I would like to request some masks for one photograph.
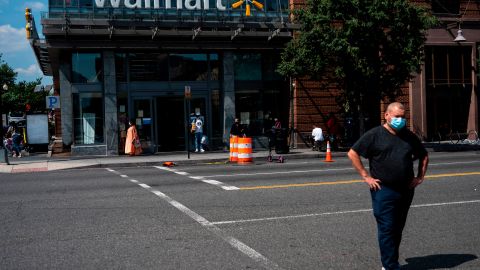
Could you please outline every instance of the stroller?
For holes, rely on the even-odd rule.
[[[272,149],[275,148],[275,153],[278,154],[283,154],[288,153],[289,150],[286,138],[286,129],[276,129],[272,128],[267,134],[268,140],[268,145],[269,153],[267,157],[268,162],[276,161],[279,163],[284,163],[285,161],[285,157],[281,155],[280,155],[276,157],[272,155]]]

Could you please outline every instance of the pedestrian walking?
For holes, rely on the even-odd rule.
[[[274,118],[274,124],[273,128],[276,129],[281,129],[282,127],[280,120],[278,118]]]
[[[317,151],[321,151],[321,147],[322,143],[324,140],[323,132],[321,128],[314,124],[313,127],[312,132],[312,136],[314,141],[312,150]]]
[[[129,127],[127,131],[127,135],[125,143],[125,154],[127,154],[130,156],[140,155],[142,152],[141,144],[140,141],[137,130],[135,125],[134,120],[130,120],[129,123]]]
[[[197,112],[194,121],[190,124],[192,124],[192,131],[194,128],[195,142],[195,152],[203,152],[205,151],[202,146],[201,142],[203,135],[203,124],[204,126],[203,118],[199,112]]]
[[[21,153],[21,149],[20,146],[23,140],[22,135],[20,135],[16,129],[13,129],[12,137],[12,141],[13,157],[17,157],[21,158],[22,157]]]
[[[337,118],[336,118],[334,113],[330,111],[329,116],[326,122],[326,126],[328,135],[328,140],[330,143],[331,147],[335,150],[339,149],[338,148],[337,136],[338,134],[338,123]]]
[[[403,105],[398,102],[389,104],[384,115],[385,123],[368,131],[356,142],[348,153],[354,167],[369,186],[371,194],[373,213],[377,223],[378,239],[383,269],[390,270],[400,270],[400,265],[398,261],[402,232],[406,222],[407,216],[414,194],[415,187],[422,183],[428,167],[428,154],[416,135],[406,128],[405,110]],[[360,156],[369,160],[369,173],[365,168],[361,160]],[[414,174],[414,162],[417,158],[419,162],[417,175]]]

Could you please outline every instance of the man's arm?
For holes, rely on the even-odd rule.
[[[359,155],[355,150],[351,149],[348,153],[348,156],[352,162],[353,166],[362,177],[364,180],[369,186],[371,190],[379,190],[381,189],[380,185],[381,181],[370,176],[369,175],[363,164]]]
[[[424,177],[427,171],[429,160],[428,153],[423,156],[424,157],[419,158],[419,163],[418,168],[417,177],[414,178],[410,185],[411,188],[414,188],[422,183],[424,179]]]

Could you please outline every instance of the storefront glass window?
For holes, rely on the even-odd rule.
[[[128,96],[126,92],[119,92],[117,95],[118,118],[119,140],[119,151],[120,153],[124,153],[126,138],[127,130],[129,126],[128,125]]]
[[[251,81],[256,80],[262,80],[262,69],[261,54],[253,53],[243,53],[241,54],[234,54],[234,66],[235,80]]]
[[[133,81],[168,81],[168,55],[163,53],[131,53],[128,60],[129,64],[130,80]]]
[[[102,81],[102,72],[103,68],[102,58],[100,53],[72,53],[72,81],[75,83],[98,83]]]
[[[92,2],[94,1],[90,0],[79,0],[79,6],[82,7],[92,7]]]
[[[442,14],[459,14],[460,6],[460,1],[458,0],[434,0],[436,1],[432,1],[431,6],[432,4],[432,11],[433,13]]]
[[[271,81],[276,80],[282,80],[283,77],[276,71],[277,67],[281,60],[280,55],[280,53],[276,54],[266,54],[262,55],[262,59],[263,65],[262,63],[263,80]]]
[[[116,78],[118,82],[125,82],[127,81],[126,64],[126,54],[124,53],[116,53],[115,56],[115,66]]]
[[[246,90],[242,91],[237,91],[235,95],[236,117],[239,117],[241,124],[247,127],[247,135],[252,136],[261,135],[263,132],[263,122],[264,114],[262,108],[262,96],[260,90]]]
[[[220,68],[220,63],[218,54],[210,54],[210,80],[219,80]]]
[[[207,54],[170,54],[170,79],[173,81],[203,81],[208,80],[208,73]]]
[[[49,0],[49,7],[63,7],[64,3],[65,0]]]
[[[219,139],[218,140],[218,145],[220,145],[222,137],[223,132],[222,125],[222,113],[220,105],[221,105],[221,91],[217,89],[212,89],[211,92],[211,109],[212,121],[211,119],[212,125],[211,123],[212,131],[212,139],[211,141],[212,145],[216,144],[215,140]]]
[[[74,122],[74,140],[75,144],[95,144],[104,142],[104,128],[103,95],[100,93],[82,93],[78,94],[73,94]]]
[[[265,2],[267,13],[268,11],[273,12],[287,12],[289,8],[288,5],[288,0],[276,0],[272,1],[267,1]]]

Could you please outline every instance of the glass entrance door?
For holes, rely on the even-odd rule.
[[[156,100],[156,123],[155,121],[156,129],[158,150],[159,152],[174,151],[181,151],[185,150],[185,139],[186,131],[185,133],[184,101],[183,97],[178,96],[174,97],[157,97]]]
[[[133,113],[135,116],[134,120],[135,122],[142,146],[143,152],[146,153],[154,153],[156,149],[155,150],[155,145],[153,137],[152,118],[152,98],[139,98],[134,100]]]
[[[158,97],[155,99],[156,103],[156,117],[155,124],[156,140],[159,152],[176,151],[186,151],[185,141],[186,143],[187,132],[190,132],[190,123],[193,121],[195,113],[198,112],[202,115],[206,125],[204,128],[204,134],[206,134],[208,123],[205,119],[208,119],[206,109],[206,97],[195,97],[190,100],[190,111],[191,115],[188,117],[185,116],[185,101],[183,96],[171,96],[167,97]],[[191,135],[190,138],[191,149],[193,149],[193,140]]]

